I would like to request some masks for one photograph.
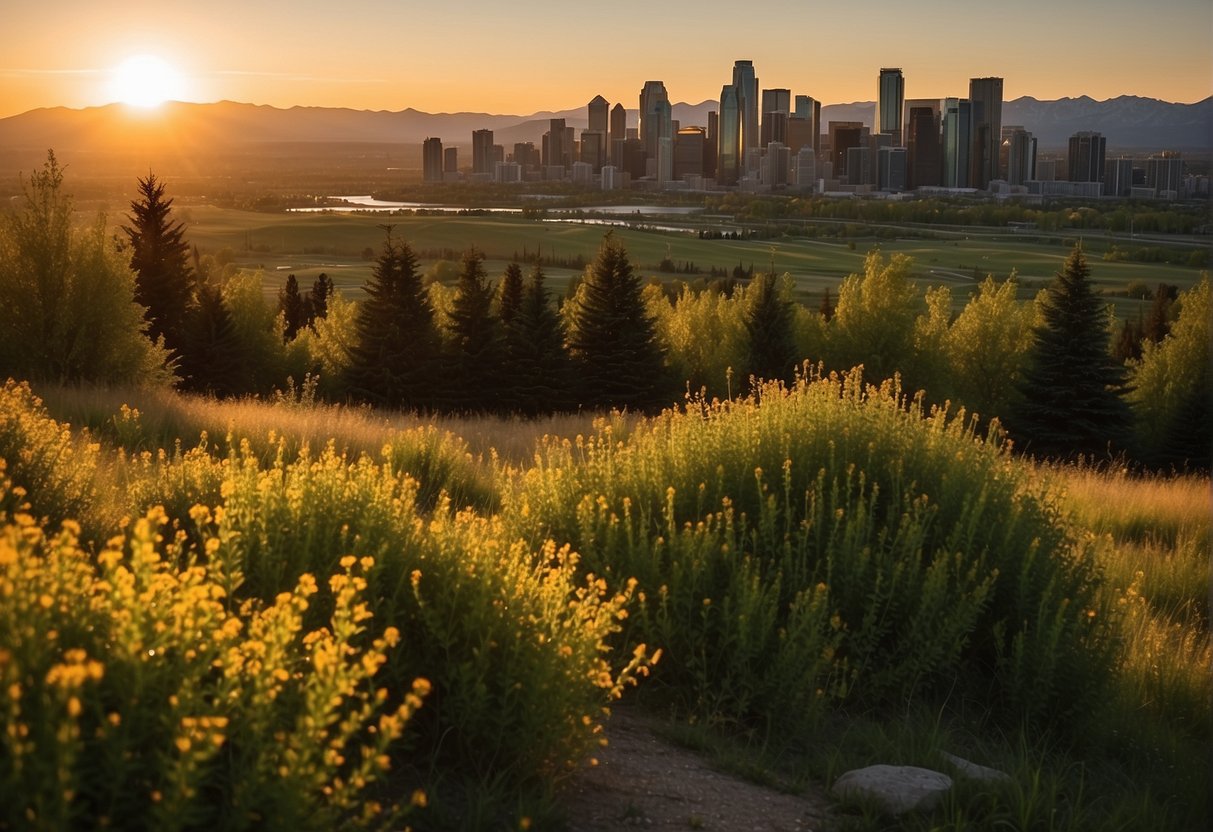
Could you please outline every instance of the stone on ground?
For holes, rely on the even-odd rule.
[[[1006,772],[977,764],[947,752],[942,752],[943,757],[952,765],[961,776],[977,781],[991,784],[1008,782],[1012,779]]]
[[[846,772],[835,781],[832,791],[838,798],[857,798],[871,800],[889,815],[899,815],[916,811],[930,811],[953,785],[951,778],[939,772],[919,767],[885,765],[881,764]]]

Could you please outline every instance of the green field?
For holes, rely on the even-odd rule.
[[[388,223],[419,252],[447,249],[459,252],[474,244],[486,253],[489,274],[499,273],[516,253],[541,251],[559,258],[592,258],[606,229],[601,225],[543,221],[505,214],[478,216],[392,216],[365,214],[267,214],[193,205],[186,212],[188,238],[206,254],[229,248],[238,266],[263,269],[267,276],[266,290],[275,293],[288,274],[294,273],[305,288],[321,272],[327,272],[341,291],[356,298],[373,265],[361,255],[367,247],[378,252]],[[803,300],[814,303],[825,286],[834,291],[844,276],[861,270],[864,253],[878,245],[886,254],[903,253],[914,258],[916,274],[923,285],[952,285],[960,298],[976,285],[976,276],[991,273],[1003,278],[1014,268],[1022,282],[1021,298],[1030,298],[1058,272],[1069,249],[1068,239],[1053,242],[1019,239],[1013,234],[976,232],[950,239],[855,239],[854,243],[787,237],[771,240],[701,240],[693,231],[679,232],[616,227],[615,234],[622,239],[637,267],[645,274],[658,275],[657,265],[666,255],[678,265],[689,261],[705,273],[712,267],[769,269],[773,257],[776,270],[794,276]],[[1103,236],[1086,239],[1095,286],[1110,295],[1120,316],[1135,315],[1145,302],[1115,296],[1136,280],[1151,286],[1163,281],[1186,289],[1198,279],[1200,270],[1164,264],[1106,262],[1101,258],[1111,242]],[[559,290],[575,272],[554,267],[548,273]],[[434,258],[422,258],[427,269]],[[665,279],[694,277],[659,275]]]

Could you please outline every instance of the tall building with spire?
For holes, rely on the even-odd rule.
[[[588,130],[598,132],[606,136],[609,132],[609,103],[602,95],[597,95],[588,103]]]
[[[875,132],[890,134],[893,146],[902,146],[903,139],[904,77],[900,68],[882,68],[879,73]]]
[[[758,149],[760,140],[759,105],[759,94],[758,81],[752,61],[748,60],[736,60],[733,70],[733,86],[736,90],[741,117],[741,150]]]
[[[1001,178],[999,163],[1002,139],[1001,125],[1002,121],[1003,79],[998,76],[970,79],[969,99],[971,107],[971,142],[969,187],[986,190],[991,180]]]

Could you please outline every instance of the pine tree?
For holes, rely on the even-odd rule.
[[[179,371],[184,389],[223,397],[247,392],[251,385],[246,360],[231,314],[224,301],[221,289],[207,280],[200,280],[196,290],[197,303],[192,309],[185,334],[184,345]]]
[[[309,294],[311,309],[310,307],[309,325],[317,318],[323,319],[327,317],[329,300],[332,296],[334,288],[333,283],[326,273],[322,272],[316,279]]]
[[[507,332],[507,353],[510,358],[509,378],[513,381],[507,397],[515,409],[527,415],[549,414],[567,408],[572,377],[570,360],[564,344],[565,335],[561,319],[551,304],[543,270],[537,262],[523,291],[519,311],[513,325]]]
[[[189,245],[184,241],[184,226],[171,217],[173,199],[165,199],[165,184],[150,173],[147,177],[138,180],[139,198],[131,202],[130,224],[123,227],[131,246],[131,267],[136,275],[135,301],[147,308],[146,317],[150,324],[148,334],[153,340],[163,337],[166,345],[179,354],[193,301],[194,283],[191,273]]]
[[[1043,304],[1043,323],[1036,327],[1020,390],[1022,398],[1008,418],[1008,428],[1021,449],[1041,457],[1070,458],[1080,455],[1102,456],[1112,449],[1124,449],[1131,415],[1122,395],[1125,383],[1125,370],[1116,364],[1109,351],[1105,309],[1092,291],[1086,259],[1079,242],[1049,288]]]
[[[483,254],[473,248],[465,253],[450,313],[449,338],[451,350],[451,377],[446,405],[456,411],[483,411],[501,408],[500,393],[502,388],[503,358],[503,339],[499,321],[492,314],[492,305],[495,292],[488,282],[483,265]]]
[[[299,330],[308,324],[306,299],[300,294],[297,279],[294,274],[289,274],[285,284],[279,293],[279,310],[283,323],[283,341],[288,342],[294,340]]]
[[[573,303],[569,350],[577,364],[581,385],[581,402],[590,407],[622,407],[651,409],[667,403],[666,397],[673,391],[665,376],[663,351],[657,337],[655,323],[648,315],[643,298],[641,281],[634,271],[623,246],[608,232],[594,261],[588,268]]]
[[[831,300],[829,287],[827,285],[823,292],[823,297],[819,308],[819,312],[824,321],[828,322],[833,318],[834,310]]]
[[[793,330],[793,309],[790,302],[781,297],[774,274],[767,273],[757,276],[751,285],[752,294],[745,321],[749,342],[747,365],[750,373],[760,379],[790,381],[798,357]]]
[[[416,257],[406,242],[394,240],[389,234],[366,287],[368,297],[360,304],[357,312],[354,341],[350,349],[345,381],[348,391],[356,397],[390,406],[431,407],[437,396],[441,370],[441,343],[430,298],[422,282]]]
[[[518,262],[511,262],[507,267],[500,286],[499,317],[502,323],[507,329],[512,325],[520,310],[524,290],[522,272]]]

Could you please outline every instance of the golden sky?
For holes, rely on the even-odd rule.
[[[1156,0],[1150,4],[1113,0],[1071,2],[959,0],[836,2],[753,0],[741,4],[719,0],[618,0],[590,5],[527,0],[449,3],[409,0],[218,0],[130,2],[4,0],[0,13],[0,117],[51,106],[84,107],[112,102],[114,70],[133,54],[157,55],[181,76],[172,96],[191,101],[231,100],[284,107],[299,105],[381,110],[468,111],[521,114],[583,106],[597,93],[634,109],[644,80],[662,79],[673,101],[697,102],[718,96],[736,58],[753,60],[761,87],[781,87],[831,103],[874,99],[880,66],[902,67],[907,99],[967,94],[969,77],[1001,75],[1007,100],[1028,94],[1041,99],[1086,95],[1099,99],[1131,94],[1191,103],[1213,94],[1213,4],[1207,0]]]

